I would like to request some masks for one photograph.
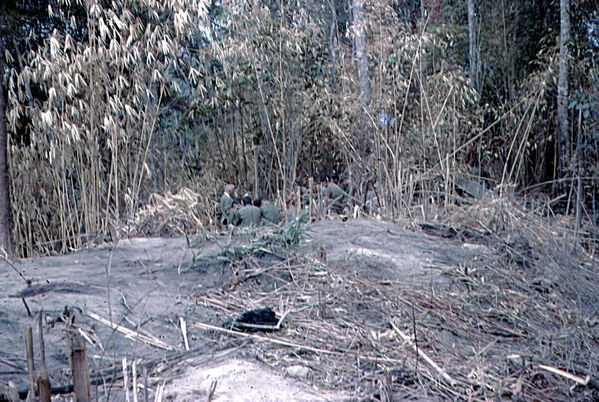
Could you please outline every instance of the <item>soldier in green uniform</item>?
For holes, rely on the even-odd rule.
[[[234,200],[233,198],[233,205],[231,211],[230,209],[229,218],[229,223],[236,226],[239,226],[241,222],[241,217],[239,213],[239,212],[241,205],[241,201],[239,198],[235,198]]]
[[[275,225],[279,223],[279,214],[277,209],[275,205],[271,203],[269,197],[265,195],[261,197],[261,205],[260,210],[262,221],[266,224],[271,223]]]
[[[261,217],[260,209],[252,204],[252,197],[246,196],[242,199],[244,206],[238,209],[239,219],[239,225],[247,227],[252,226],[259,226]]]
[[[331,212],[339,214],[343,211],[343,205],[344,192],[337,184],[330,182],[329,178],[326,174],[321,177],[321,185],[323,188],[323,194],[326,208],[327,206]]]
[[[346,176],[341,176],[340,178],[340,182],[339,187],[343,190],[344,194],[344,203],[352,205],[354,204],[355,190],[350,179]]]
[[[233,208],[233,196],[235,192],[235,186],[232,184],[226,184],[223,195],[220,202],[220,206],[222,214],[222,218],[221,222],[225,225],[229,223],[232,223],[229,215]]]

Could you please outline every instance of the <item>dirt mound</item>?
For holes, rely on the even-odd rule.
[[[462,399],[563,400],[597,396],[595,386],[599,331],[592,287],[599,285],[595,268],[564,262],[534,242],[473,228],[480,236],[468,237],[463,226],[452,231],[440,227],[438,233],[456,233],[451,236],[435,236],[435,225],[426,228],[407,222],[403,226],[369,219],[328,219],[306,226],[296,222],[280,228],[217,234],[207,240],[175,238],[133,239],[64,256],[31,259],[1,266],[0,296],[3,300],[0,363],[3,383],[13,380],[22,391],[27,388],[24,332],[29,325],[35,329],[36,368],[40,365],[39,321],[43,329],[46,363],[53,386],[70,384],[64,317],[75,314],[75,326],[86,338],[92,381],[99,400],[124,400],[122,358],[128,362],[128,392],[131,388],[131,362],[136,362],[138,376],[147,368],[147,394],[153,400],[158,393],[168,400],[205,400],[214,383],[213,400],[264,400],[315,401],[411,399],[430,400]],[[247,310],[271,307],[282,321],[281,329],[266,333],[236,333],[221,327]],[[571,275],[586,280],[573,295]],[[564,375],[565,371],[583,381],[579,384]],[[557,275],[563,265],[570,272]]]

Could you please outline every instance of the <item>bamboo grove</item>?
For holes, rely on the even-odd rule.
[[[560,156],[557,140],[557,97],[561,6],[552,1],[373,0],[223,1],[178,0],[66,1],[46,2],[43,11],[59,21],[32,45],[7,47],[6,89],[8,96],[9,159],[15,242],[19,256],[68,251],[114,232],[150,200],[151,194],[175,193],[186,187],[200,194],[204,223],[215,223],[215,206],[224,182],[236,183],[242,192],[268,194],[281,201],[295,181],[332,172],[347,174],[358,187],[359,197],[365,185],[376,186],[382,209],[390,216],[419,214],[425,219],[449,212],[462,199],[455,185],[456,176],[481,177],[502,196],[521,194],[551,201],[551,210],[567,215],[575,212],[594,230],[598,145],[596,104],[599,82],[594,54],[599,46],[599,16],[591,1],[575,1],[570,7],[568,119],[570,127],[566,150]],[[366,63],[360,67],[357,56],[362,31]],[[364,72],[371,90],[367,100],[361,96]],[[364,25],[356,24],[358,1]]]

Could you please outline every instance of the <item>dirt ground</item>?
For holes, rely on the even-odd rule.
[[[303,349],[300,345],[275,343],[263,338],[291,339],[307,327],[305,316],[326,324],[327,318],[347,310],[332,293],[328,296],[319,290],[305,295],[298,289],[296,301],[282,295],[274,305],[272,296],[301,283],[289,262],[276,255],[267,254],[245,259],[230,252],[245,247],[253,233],[241,232],[233,236],[223,233],[202,242],[183,238],[133,238],[61,256],[28,259],[0,265],[0,346],[0,382],[13,381],[21,392],[27,389],[27,366],[24,335],[28,327],[33,327],[36,370],[41,365],[40,316],[45,348],[45,361],[53,388],[70,384],[69,361],[65,336],[65,316],[75,314],[74,324],[87,340],[88,361],[91,371],[93,400],[123,401],[127,398],[123,383],[122,362],[125,357],[129,367],[127,392],[131,392],[131,362],[136,362],[141,401],[145,385],[142,377],[142,368],[147,369],[147,397],[153,401],[160,392],[164,400],[185,401],[206,400],[211,386],[216,379],[212,401],[331,401],[374,400],[370,391],[358,383],[346,386],[335,378],[350,351],[358,346],[358,369],[364,372],[366,365],[360,362],[360,350],[368,349],[353,342],[346,348],[327,347],[326,337],[310,327],[312,339],[323,339],[321,344]],[[455,279],[445,274],[490,255],[493,251],[481,242],[472,242],[460,238],[446,239],[390,223],[371,219],[331,219],[313,224],[293,260],[325,266],[332,281],[351,283],[359,278],[381,285],[406,289],[451,292],[457,285]],[[282,329],[272,334],[259,333],[245,337],[200,327],[204,324],[218,327],[248,308],[272,307],[279,317],[293,308],[299,301],[305,302],[301,317],[293,313],[287,315]],[[369,307],[356,304],[356,317],[363,317],[364,328],[375,340],[389,335],[388,318]],[[396,395],[394,400],[439,400],[422,388],[416,392]],[[409,348],[385,357],[389,361],[405,361]],[[319,352],[331,354],[331,362],[325,368]],[[315,267],[309,275],[321,275]],[[275,271],[286,262],[285,271]],[[186,322],[185,337],[180,323]],[[55,400],[68,400],[66,395]],[[324,305],[327,313],[318,310]]]

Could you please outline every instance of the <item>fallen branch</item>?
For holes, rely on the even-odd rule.
[[[185,350],[188,351],[189,351],[189,345],[187,335],[187,325],[185,319],[182,317],[180,317],[180,322],[182,335],[184,340]]]
[[[330,354],[335,355],[343,355],[343,353],[335,351],[331,351],[298,344],[292,342],[281,340],[274,338],[269,338],[257,335],[249,334],[244,333],[230,330],[227,329],[198,322],[192,324],[199,328],[207,330],[211,330],[252,339],[260,341],[268,342],[285,346],[294,347],[311,351],[318,353]]]
[[[129,339],[141,341],[148,344],[167,350],[175,350],[176,348],[161,341],[154,337],[148,336],[132,330],[125,327],[121,325],[118,325],[107,320],[92,312],[88,312],[87,314],[90,318],[94,319],[118,332],[122,333]]]
[[[539,364],[539,368],[540,368],[553,373],[564,377],[574,381],[580,384],[585,386],[589,384],[590,379],[590,375],[587,375],[584,379],[575,375],[571,374],[567,372],[550,366]]]
[[[423,351],[414,344],[411,338],[404,333],[391,321],[391,325],[394,330],[401,338],[412,346],[418,354],[438,372],[446,381],[449,384],[453,387],[457,384],[457,381],[451,377],[439,366]]]

